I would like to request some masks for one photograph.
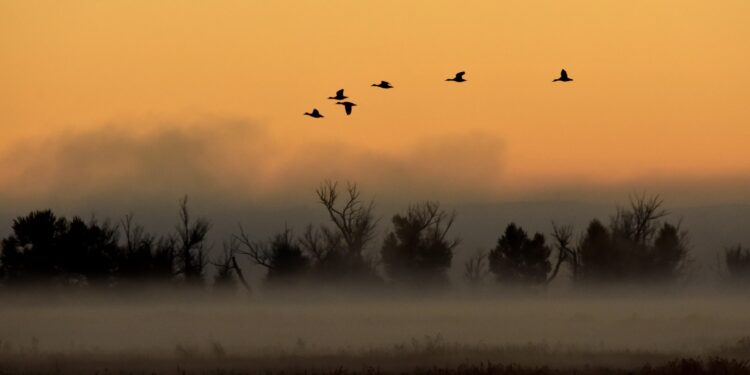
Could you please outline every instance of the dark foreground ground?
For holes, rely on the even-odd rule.
[[[577,366],[557,367],[545,365],[522,365],[513,363],[491,362],[472,363],[468,362],[453,366],[440,366],[423,364],[400,368],[383,367],[375,365],[368,365],[360,367],[336,366],[306,367],[302,364],[291,365],[287,368],[258,368],[229,361],[225,363],[190,362],[184,363],[156,363],[150,361],[135,363],[115,361],[79,359],[60,359],[37,364],[3,364],[0,374],[192,374],[214,374],[218,375],[243,374],[426,374],[591,374],[750,374],[750,366],[747,361],[713,357],[708,359],[696,358],[677,358],[661,364],[646,363],[641,365],[622,368],[610,366],[588,364]]]
[[[438,338],[428,338],[408,347],[398,345],[388,349],[326,354],[305,354],[292,351],[260,356],[229,355],[219,346],[200,352],[178,345],[171,355],[152,355],[133,353],[27,353],[1,356],[0,361],[0,374],[259,374],[750,374],[750,347],[746,338],[735,345],[721,347],[696,357],[683,357],[676,353],[621,350],[617,351],[599,350],[592,351],[530,344],[522,346],[491,347],[466,347],[442,343]]]

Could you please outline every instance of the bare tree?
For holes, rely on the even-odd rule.
[[[347,183],[346,196],[341,202],[339,198],[338,182],[325,181],[316,191],[319,201],[326,209],[332,222],[337,229],[347,247],[347,251],[351,254],[360,255],[365,248],[374,238],[377,221],[373,215],[374,201],[364,202],[361,197],[361,193],[356,184]]]
[[[362,282],[378,282],[381,278],[377,275],[375,262],[365,253],[374,238],[377,221],[373,213],[374,207],[373,201],[365,202],[356,184],[348,183],[342,196],[337,182],[325,181],[316,191],[317,199],[324,207],[333,225],[322,225],[317,228],[309,226],[303,234],[300,243],[301,248],[312,258],[312,266],[313,276],[323,281],[336,282],[343,280]]]
[[[138,244],[143,240],[143,236],[144,230],[142,226],[133,223],[134,215],[130,213],[125,215],[121,221],[120,226],[122,229],[125,236],[125,248],[128,253],[134,253]]]
[[[248,256],[254,263],[267,269],[266,281],[273,282],[284,282],[295,281],[301,278],[307,272],[309,260],[303,253],[299,244],[294,237],[292,230],[288,228],[272,237],[268,242],[259,242],[251,240],[240,225],[240,234],[235,236],[240,245],[245,250],[238,250],[238,253]]]
[[[117,273],[121,281],[147,281],[151,282],[158,281],[163,282],[171,280],[174,275],[175,242],[172,236],[158,239],[152,234],[146,232],[142,226],[135,223],[133,214],[127,214],[120,222],[125,241],[121,251]]]
[[[272,269],[271,261],[272,255],[266,243],[257,242],[250,239],[244,230],[244,229],[240,224],[239,229],[239,234],[232,237],[246,250],[238,250],[238,253],[248,256],[257,265],[259,265],[268,269]]]
[[[662,208],[663,200],[657,195],[650,196],[642,195],[631,196],[629,209],[618,207],[615,215],[612,219],[611,227],[613,234],[629,239],[636,245],[644,246],[652,240],[658,229],[658,220],[667,215],[669,213]]]
[[[548,284],[556,277],[563,262],[568,262],[571,266],[573,275],[575,277],[577,270],[577,266],[578,260],[576,251],[570,248],[572,236],[573,236],[573,227],[570,225],[559,226],[554,222],[552,223],[553,229],[552,237],[555,241],[555,247],[558,252],[558,258],[552,273],[547,280]]]
[[[236,239],[232,237],[230,240],[222,242],[222,251],[218,258],[211,262],[214,267],[216,267],[216,273],[214,277],[214,289],[234,289],[235,285],[234,272],[235,263],[234,258],[235,253],[237,250],[237,243]]]
[[[618,207],[607,228],[596,219],[591,222],[576,249],[575,267],[574,274],[577,280],[620,282],[624,281],[647,282],[676,280],[683,272],[687,262],[688,246],[687,233],[681,229],[679,223],[675,224],[660,221],[668,214],[662,207],[663,201],[658,195],[648,196],[644,195],[631,197],[629,208]]]
[[[488,267],[487,252],[478,248],[465,262],[464,265],[464,277],[471,285],[477,285],[482,282],[489,272]]]
[[[725,249],[725,260],[727,269],[732,280],[739,281],[745,281],[750,280],[750,249],[744,249],[739,243],[738,245]]]
[[[223,250],[223,254],[219,261],[213,264],[218,268],[216,277],[215,278],[215,285],[232,280],[232,273],[234,273],[240,282],[249,293],[253,291],[245,278],[242,269],[240,268],[236,259],[236,254],[240,253],[239,249],[240,245],[234,236],[222,244]]]
[[[308,225],[300,238],[300,244],[305,253],[309,254],[315,262],[321,263],[325,261],[336,254],[344,251],[343,246],[343,237],[340,232],[331,230],[326,227],[317,228],[312,225]]]
[[[198,283],[202,281],[203,274],[207,261],[205,254],[207,250],[206,237],[211,225],[207,220],[200,218],[192,221],[188,207],[188,197],[184,196],[180,201],[180,208],[179,213],[180,221],[176,228],[177,260],[178,258],[177,274],[181,274],[188,283]]]

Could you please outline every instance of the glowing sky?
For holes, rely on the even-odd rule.
[[[132,187],[177,194],[193,184],[209,184],[223,190],[266,192],[312,183],[327,177],[357,180],[383,190],[411,186],[443,192],[469,191],[492,195],[562,184],[621,184],[631,188],[647,188],[641,181],[747,181],[750,176],[750,4],[747,0],[615,1],[434,1],[8,1],[0,1],[0,193],[37,197],[63,186],[75,190]],[[326,98],[342,87],[357,105],[350,117]],[[551,83],[564,66],[575,81],[569,84]],[[463,69],[469,82],[457,84],[443,80]],[[368,85],[388,79],[396,87],[386,92]],[[301,114],[316,107],[327,117],[317,121]]]

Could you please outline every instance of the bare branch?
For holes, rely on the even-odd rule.
[[[243,273],[241,269],[238,265],[238,263],[235,256],[232,256],[231,260],[234,269],[237,274],[238,278],[248,292],[252,292],[252,290],[250,286],[246,280]]]
[[[487,265],[487,255],[486,251],[479,249],[464,263],[464,278],[472,284],[477,284],[483,280],[489,272]]]
[[[346,191],[348,196],[342,207],[338,209],[338,183],[329,181],[325,181],[316,191],[319,201],[326,209],[333,224],[337,228],[341,238],[346,244],[349,253],[361,256],[361,252],[365,247],[374,237],[377,220],[373,217],[374,201],[364,205],[361,199],[361,194],[356,184],[347,183]]]
[[[243,228],[240,224],[239,227],[240,235],[232,235],[239,242],[240,246],[244,246],[245,250],[238,249],[237,252],[251,258],[255,264],[271,269],[274,268],[270,262],[271,254],[270,250],[266,244],[260,243],[250,240]]]
[[[552,274],[547,278],[547,283],[551,282],[556,277],[563,262],[567,261],[571,263],[574,275],[577,270],[577,254],[572,250],[569,247],[573,233],[573,227],[570,225],[558,226],[553,220],[552,224],[553,228],[553,232],[552,236],[556,242],[556,248],[558,251],[558,259]]]
[[[188,206],[188,197],[184,196],[180,201],[179,217],[180,221],[176,228],[178,249],[176,254],[180,261],[177,273],[183,274],[186,279],[196,280],[201,278],[204,268],[208,262],[205,256],[206,246],[205,240],[211,224],[205,219],[199,218],[195,220],[191,220]]]

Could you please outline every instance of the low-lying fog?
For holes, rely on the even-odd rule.
[[[588,350],[629,349],[697,354],[750,335],[750,296],[736,294],[724,295],[702,292],[691,293],[635,295],[631,293],[597,297],[548,292],[504,294],[463,295],[446,293],[438,296],[401,295],[396,297],[370,296],[364,292],[355,298],[331,294],[319,298],[309,293],[271,297],[242,297],[222,299],[205,295],[168,301],[157,298],[135,299],[104,297],[78,297],[41,302],[41,298],[6,298],[0,305],[0,348],[7,352],[115,352],[160,353],[172,355],[177,351],[209,352],[217,344],[230,355],[248,355],[278,352],[330,353],[405,346],[426,345],[435,341],[468,346],[494,346],[542,343],[557,347],[574,347]]]

